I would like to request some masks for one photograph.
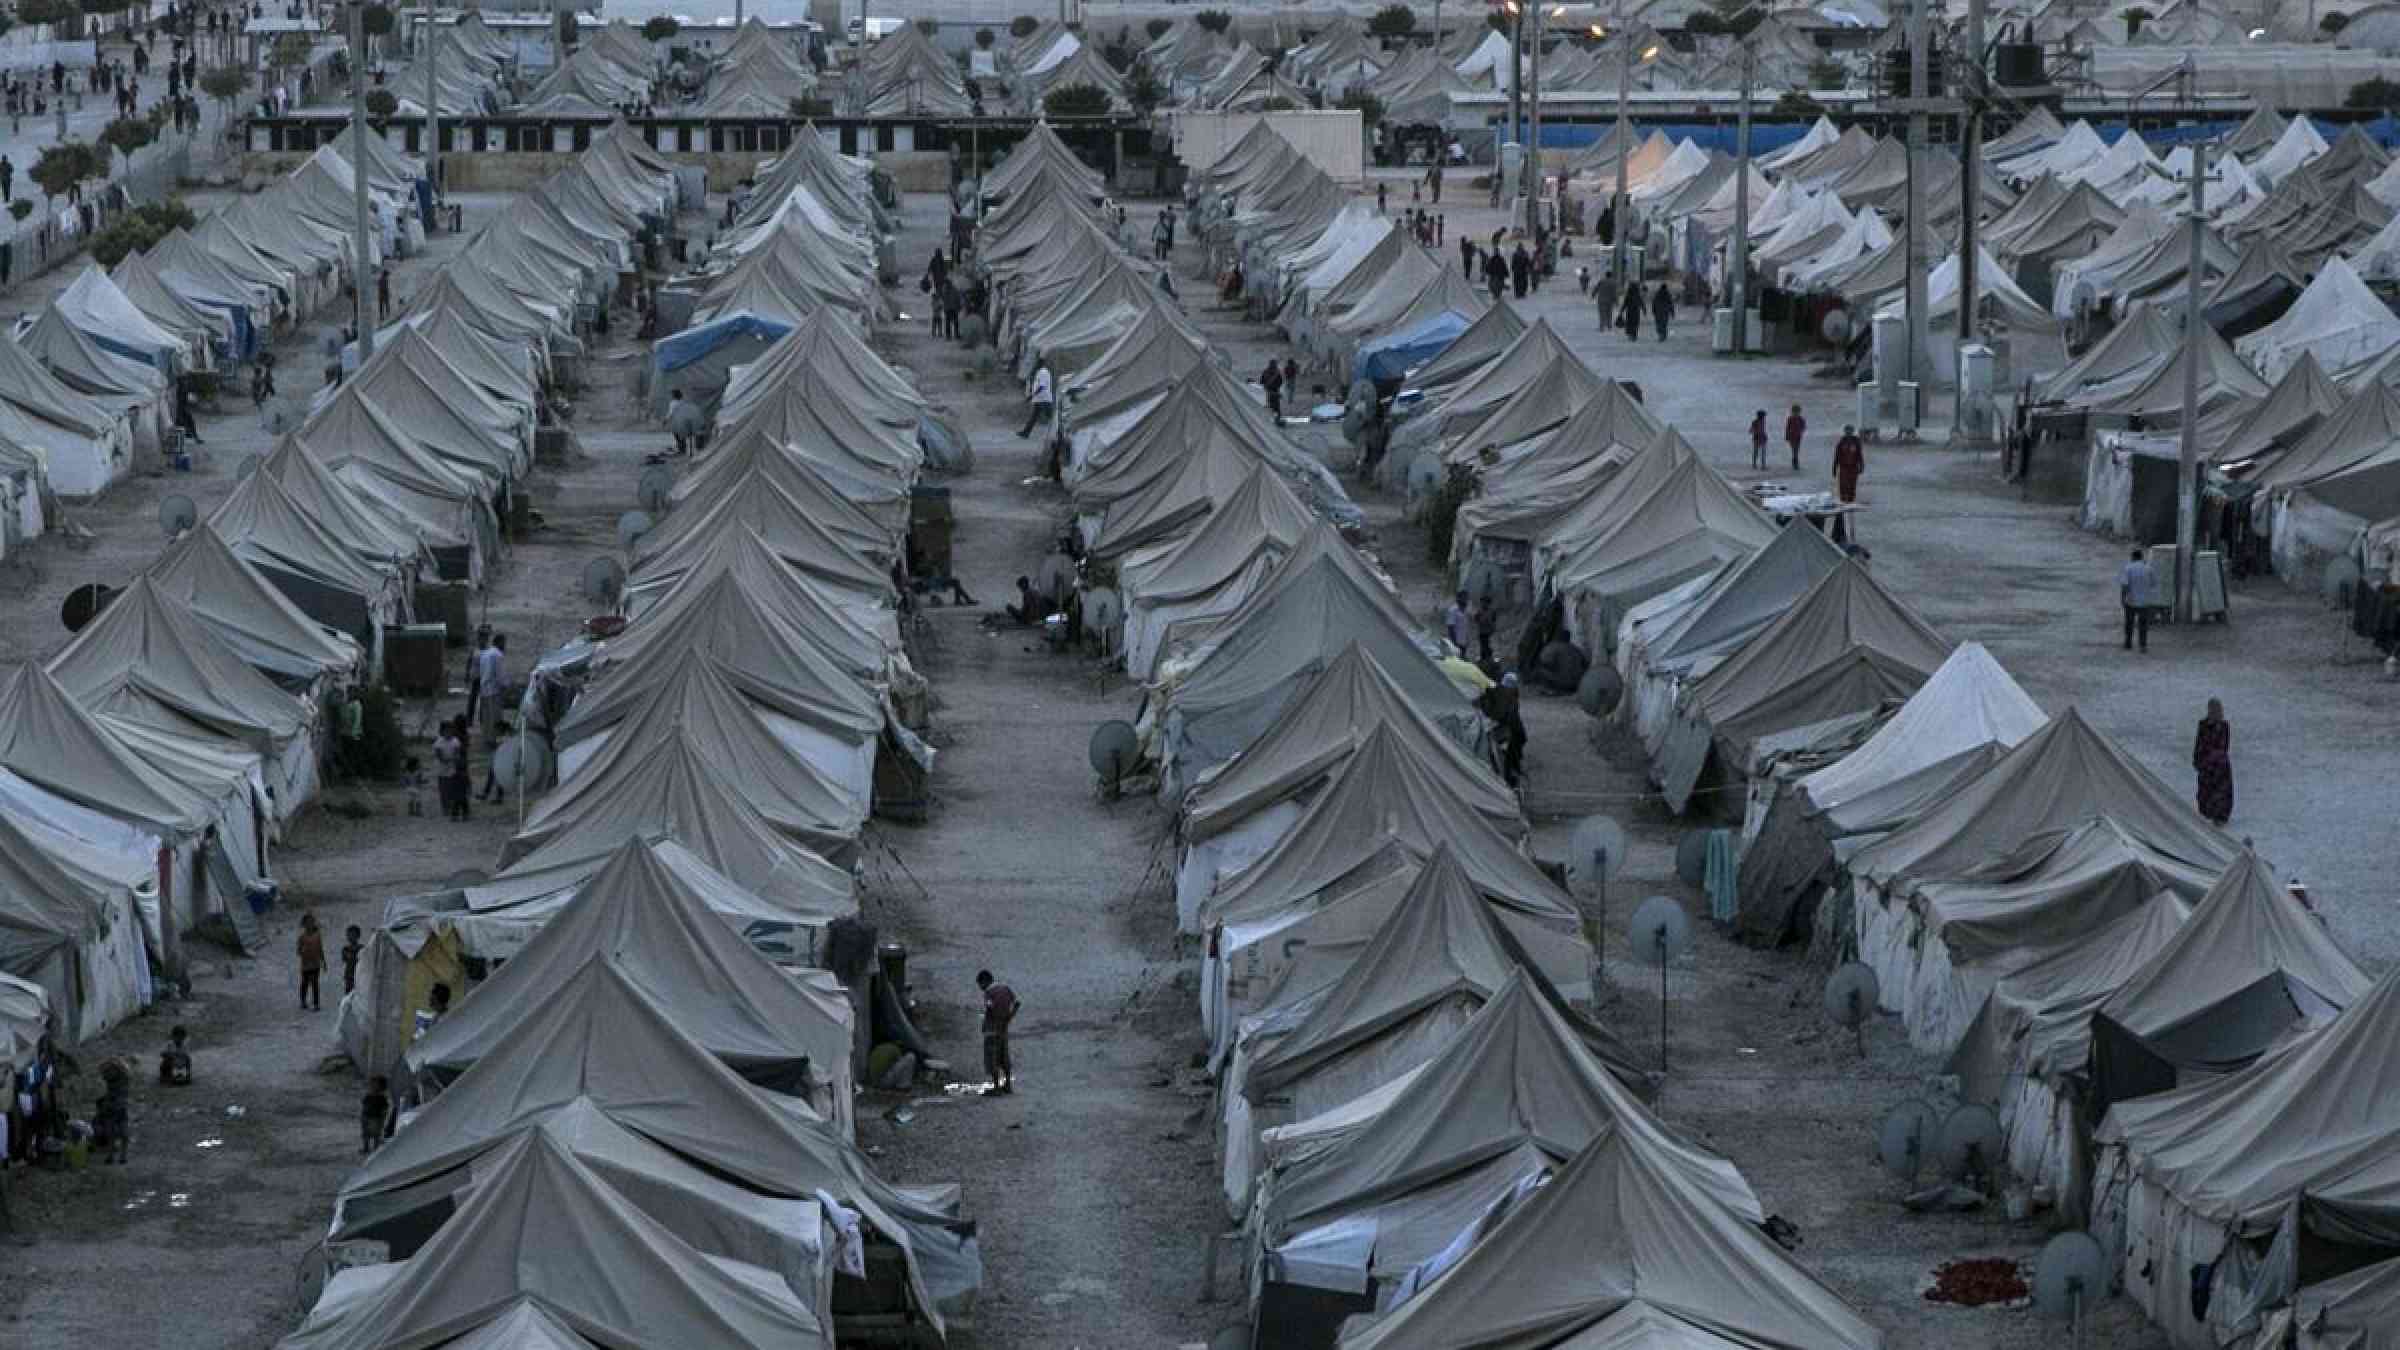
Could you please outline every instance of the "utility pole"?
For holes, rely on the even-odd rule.
[[[1613,221],[1612,274],[1621,290],[1626,284],[1627,243],[1630,225],[1628,208],[1628,161],[1631,148],[1628,110],[1630,73],[1633,58],[1632,33],[1620,30],[1619,41],[1621,45],[1616,124],[1617,160],[1611,215]]]
[[[2195,621],[2196,548],[2198,515],[2199,452],[2197,428],[2200,346],[2197,337],[2202,320],[2203,260],[2207,142],[2193,144],[2189,256],[2186,282],[2185,339],[2177,503],[2177,541],[2174,614],[2177,622],[2188,623]]]
[[[1738,157],[1735,191],[1735,230],[1731,248],[1728,293],[1732,304],[1731,317],[1732,354],[1738,358],[1747,352],[1746,308],[1749,265],[1749,178],[1751,174],[1751,106],[1755,67],[1755,49],[1745,41],[1742,45],[1742,73],[1737,146]]]
[[[1523,180],[1525,207],[1521,225],[1529,237],[1535,232],[1538,216],[1541,179],[1540,158],[1541,123],[1541,84],[1540,75],[1544,29],[1543,0],[1527,0],[1534,20],[1534,33],[1530,54],[1530,82],[1529,99],[1530,133],[1525,157]]]
[[[1906,284],[1907,351],[1901,365],[1905,378],[1917,381],[1921,399],[1928,372],[1923,368],[1930,345],[1927,277],[1932,263],[1927,255],[1926,206],[1923,169],[1929,146],[1929,0],[1910,0],[1910,77],[1906,140],[1907,147]]]
[[[354,254],[353,282],[359,362],[362,368],[374,350],[374,331],[370,318],[374,284],[369,261],[369,210],[364,161],[368,126],[365,107],[366,68],[364,58],[364,0],[353,0],[349,7],[348,41],[352,84],[352,130],[359,158],[353,164]]]
[[[434,196],[439,199],[442,183],[440,152],[440,121],[438,111],[438,44],[437,11],[435,0],[426,0],[425,41],[426,89],[425,93],[426,127],[425,151],[428,177]]]
[[[1962,87],[1954,92],[1963,99],[1961,153],[1963,196],[1960,232],[1959,259],[1960,304],[1957,319],[1957,338],[1961,348],[1974,340],[1976,300],[1979,294],[1978,241],[1980,198],[1980,115],[1983,104],[1985,0],[1969,0],[1966,35],[1966,58],[1953,73]]]
[[[1509,72],[1510,112],[1509,139],[1520,142],[1524,134],[1523,105],[1524,66],[1523,59],[1523,4],[1518,0],[1504,0],[1511,17],[1511,63]],[[1501,164],[1495,159],[1495,206],[1499,204],[1497,198],[1498,185],[1504,177]],[[1524,169],[1521,155],[1520,173]]]

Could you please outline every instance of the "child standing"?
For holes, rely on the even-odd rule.
[[[377,1075],[371,1077],[366,1092],[362,1095],[360,1117],[362,1156],[373,1152],[390,1132],[392,1105],[387,1076]]]
[[[301,931],[295,944],[300,967],[300,1002],[303,1010],[321,1010],[321,974],[325,959],[323,934],[312,911],[303,915]]]
[[[354,992],[358,964],[363,950],[362,930],[357,924],[346,927],[345,942],[340,950],[343,972],[343,992],[345,996]]]

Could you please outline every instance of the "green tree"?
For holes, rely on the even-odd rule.
[[[1706,10],[1697,10],[1688,17],[1684,25],[1684,31],[1697,35],[1722,35],[1728,31],[1729,26],[1724,18],[1712,11]]]
[[[1149,70],[1144,66],[1136,68],[1128,78],[1126,84],[1127,99],[1136,111],[1146,115],[1165,101],[1167,91]]]
[[[2142,25],[2155,17],[2152,11],[2140,6],[2134,6],[2121,11],[2119,16],[2125,25],[2126,37],[2129,41],[2137,35]]]
[[[106,171],[106,160],[88,142],[66,141],[44,148],[28,175],[42,190],[46,199],[62,196],[75,184]]]
[[[1505,35],[1511,32],[1513,25],[1513,18],[1504,11],[1496,9],[1487,14],[1486,22],[1490,29]]]
[[[579,44],[579,23],[577,15],[571,10],[561,10],[557,19],[557,39],[561,48],[570,52]]]
[[[1108,116],[1113,110],[1112,100],[1104,90],[1090,84],[1076,83],[1054,89],[1045,94],[1042,101],[1045,116],[1056,119]]]
[[[102,144],[130,158],[137,150],[155,141],[157,128],[148,118],[137,116],[113,119],[101,132],[99,139]]]
[[[1844,87],[1847,79],[1846,73],[1839,64],[1830,60],[1819,60],[1809,67],[1809,88],[1815,90],[1835,90]]]
[[[978,28],[974,35],[974,43],[978,49],[987,50],[991,49],[996,41],[996,34],[989,26]]]
[[[32,25],[48,24],[58,26],[63,30],[59,36],[72,38],[80,33],[83,12],[74,0],[20,0],[16,7],[15,17],[19,22]]]
[[[247,69],[237,66],[230,65],[211,68],[202,73],[199,80],[200,91],[229,111],[232,104],[250,84],[250,75]]]
[[[671,15],[656,15],[645,21],[640,30],[642,36],[647,40],[654,43],[662,43],[672,40],[680,31],[680,22]]]
[[[1365,127],[1372,128],[1384,120],[1386,110],[1382,100],[1371,93],[1355,90],[1344,95],[1335,105],[1338,109],[1359,111],[1362,116],[1362,122]]]
[[[313,51],[314,43],[309,34],[288,31],[278,36],[268,54],[268,61],[270,65],[279,69],[288,69],[301,67],[307,64]]]
[[[1797,90],[1786,90],[1773,106],[1773,113],[1782,116],[1813,118],[1825,114],[1824,106],[1804,92]]]
[[[2352,109],[2378,111],[2400,109],[2400,83],[2384,78],[2376,78],[2351,86],[2344,96],[2343,106]]]
[[[399,109],[399,98],[389,88],[375,88],[366,92],[363,100],[366,111],[370,118],[380,123],[393,117]]]
[[[2318,25],[2320,30],[2330,36],[2338,36],[2347,26],[2351,18],[2349,14],[2338,12],[2329,12],[2320,17]]]
[[[361,14],[361,28],[368,38],[380,38],[393,32],[396,26],[396,18],[393,12],[387,5],[380,3],[367,4]]]
[[[1030,35],[1039,27],[1039,21],[1029,15],[1021,14],[1010,20],[1009,31],[1012,37],[1021,39]]]
[[[1203,29],[1213,33],[1225,33],[1231,26],[1234,17],[1227,11],[1215,9],[1206,9],[1197,12],[1193,17],[1193,22]]]
[[[131,253],[146,251],[175,230],[194,228],[198,218],[180,198],[170,198],[165,201],[142,206],[121,215],[91,241],[91,253],[105,267],[112,267]]]
[[[1265,100],[1261,106],[1263,112],[1274,112],[1295,111],[1297,106],[1290,98],[1281,96],[1271,96]]]
[[[1149,20],[1145,25],[1145,29],[1150,39],[1154,41],[1162,37],[1174,27],[1173,21],[1162,17]]]
[[[1414,10],[1406,4],[1394,3],[1377,10],[1368,22],[1368,30],[1371,35],[1388,39],[1405,38],[1415,31],[1417,20]]]
[[[939,29],[938,21],[929,17],[924,17],[916,20],[915,25],[922,34],[928,37],[937,36]]]

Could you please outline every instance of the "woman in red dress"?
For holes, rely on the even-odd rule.
[[[2193,751],[2193,764],[2197,774],[2197,806],[2203,817],[2220,826],[2227,824],[2233,809],[2234,793],[2230,759],[2230,727],[2219,700],[2212,698],[2208,702],[2206,715],[2198,724]]]

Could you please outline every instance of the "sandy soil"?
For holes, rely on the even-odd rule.
[[[1151,800],[1100,801],[1084,761],[1089,730],[1135,706],[1126,683],[979,628],[980,610],[932,609],[915,638],[936,690],[937,805],[926,825],[874,827],[866,914],[909,944],[920,1016],[961,1077],[976,1077],[972,973],[990,967],[1026,1000],[1017,1041],[1021,1095],[880,1094],[860,1111],[862,1140],[898,1180],[959,1179],[983,1228],[988,1275],[977,1346],[1151,1347],[1203,1340],[1239,1313],[1198,1299],[1204,1236],[1220,1229],[1192,995],[1164,881],[1166,814]],[[13,1200],[34,1245],[0,1252],[0,1342],[33,1346],[256,1346],[291,1327],[309,1251],[350,1158],[356,1084],[341,1067],[321,1073],[332,1015],[294,1011],[291,936],[303,904],[335,926],[371,920],[378,901],[490,863],[509,824],[493,811],[464,826],[406,817],[394,792],[335,789],[326,800],[365,805],[364,820],[315,810],[296,825],[278,863],[291,902],[255,961],[205,952],[192,999],[137,1019],[85,1055],[148,1054],[175,1021],[194,1028],[201,1082],[187,1094],[136,1091],[136,1153],[129,1167],[20,1180]],[[2400,952],[2384,889],[2395,689],[2344,649],[2334,617],[2266,580],[2237,589],[2231,626],[2162,633],[2146,661],[2114,649],[2113,543],[2076,531],[2065,507],[2019,502],[1985,460],[1929,448],[1870,450],[1867,533],[1879,573],[1951,635],[1985,641],[2046,708],[2075,705],[2177,785],[2201,699],[2222,695],[2237,726],[2238,830],[2255,835],[2279,867],[2307,876],[2344,939],[2378,967]],[[1907,1216],[1870,1156],[1873,1122],[1935,1071],[1889,1026],[1871,1027],[1864,1059],[1816,1013],[1818,976],[1794,955],[1750,952],[1710,934],[1668,974],[1668,1117],[1740,1162],[1767,1205],[1803,1230],[1802,1260],[1889,1329],[1894,1347],[2054,1345],[2059,1333],[2022,1311],[1951,1312],[1920,1298],[1929,1270],[1959,1256],[2031,1254],[2047,1233],[2040,1223]],[[621,333],[598,357],[578,419],[585,457],[532,483],[546,527],[517,549],[490,595],[490,617],[521,655],[563,638],[584,611],[573,579],[631,502],[636,465],[661,436],[630,411],[637,352]],[[956,487],[961,571],[990,605],[1041,553],[1065,511],[1055,489],[1034,486],[1013,382],[924,334],[920,317],[884,342],[930,395],[962,410],[980,462]],[[1847,394],[1788,363],[1711,361],[1693,324],[1663,347],[1603,335],[1566,281],[1524,302],[1559,323],[1604,373],[1630,377],[1723,470],[1745,475],[1748,411],[1801,401],[1820,430],[1844,420]],[[212,453],[193,475],[132,480],[74,515],[99,537],[86,553],[50,539],[0,568],[0,659],[40,658],[59,647],[58,600],[83,580],[118,581],[157,552],[156,502],[171,490],[212,505],[264,437],[254,416],[230,408],[202,422]],[[1528,801],[1550,851],[1582,813],[1603,809],[1629,825],[1636,843],[1618,895],[1677,894],[1671,852],[1684,827],[1659,808],[1638,762],[1589,738],[1587,720],[1565,702],[1534,699]],[[1429,616],[1441,588],[1395,499],[1369,495],[1380,557]],[[1610,1021],[1639,1044],[1660,1026],[1654,973],[1617,965]],[[1283,349],[1263,327],[1201,316],[1240,371]],[[2162,1344],[2121,1301],[2101,1309],[2092,1344],[2131,1348]],[[920,266],[941,225],[937,199],[909,199],[905,267]],[[1452,198],[1448,225],[1489,230],[1497,217]],[[427,262],[410,260],[394,289],[405,297]],[[1831,434],[1810,447],[1820,475]]]

